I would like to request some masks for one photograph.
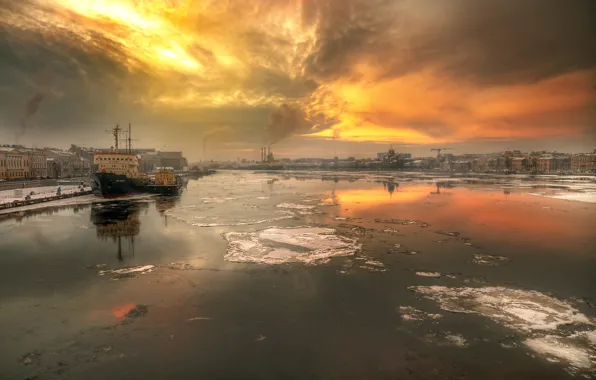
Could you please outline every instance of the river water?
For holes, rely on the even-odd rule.
[[[402,177],[380,173],[258,173],[230,171],[191,181],[179,198],[140,197],[108,202],[88,197],[0,218],[0,379],[192,379],[196,378],[299,379],[550,379],[591,378],[596,375],[596,206],[593,202],[594,181],[588,180],[526,179]]]

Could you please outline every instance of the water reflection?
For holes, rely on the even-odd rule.
[[[453,186],[448,183],[435,182],[436,187],[436,191],[429,192],[430,195],[451,195],[451,193],[443,191],[444,192],[441,192],[441,188],[453,188]]]
[[[159,197],[155,199],[155,206],[160,215],[164,217],[164,223],[166,227],[168,224],[168,220],[167,211],[173,209],[180,201],[179,195],[174,197]]]
[[[500,236],[507,236],[509,241],[527,244],[535,247],[548,247],[585,252],[585,245],[593,246],[593,226],[596,219],[586,206],[579,202],[562,204],[547,198],[539,198],[523,192],[513,192],[509,190],[491,189],[484,186],[473,186],[459,187],[437,182],[432,185],[406,184],[393,193],[391,198],[387,194],[390,188],[386,183],[383,188],[336,188],[335,193],[342,207],[337,210],[337,216],[342,218],[383,219],[393,218],[397,215],[404,219],[421,220],[435,226],[457,226],[460,232],[489,241],[498,241]]]
[[[146,210],[148,207],[148,203],[142,203],[131,201],[118,201],[107,203],[97,203],[92,205],[90,216],[92,223],[96,226],[97,236],[100,240],[106,240],[111,238],[117,245],[117,253],[119,261],[124,261],[122,237],[127,244],[127,254],[134,258],[134,239],[140,232],[141,223],[139,218],[141,210]]]

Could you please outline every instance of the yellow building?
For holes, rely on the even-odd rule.
[[[1,147],[0,148],[0,180],[7,180],[8,178],[7,157],[7,153],[8,149]]]
[[[28,153],[17,148],[7,147],[0,147],[0,168],[0,178],[8,180],[13,180],[26,179],[30,178],[29,159]]]
[[[108,172],[116,174],[126,175],[130,178],[139,178],[139,162],[137,157],[135,154],[125,153],[107,152],[105,153],[95,153],[94,158],[94,164],[99,172]]]

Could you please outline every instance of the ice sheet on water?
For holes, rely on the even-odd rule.
[[[416,274],[417,276],[435,278],[439,278],[441,277],[441,273],[437,272],[416,272]]]
[[[567,192],[563,193],[552,194],[542,193],[527,193],[530,195],[562,200],[581,202],[590,203],[596,203],[596,192]]]
[[[495,266],[500,264],[501,263],[509,261],[506,257],[487,254],[474,254],[474,258],[472,262],[478,265]]]
[[[406,321],[417,321],[432,320],[436,320],[442,318],[442,315],[429,313],[417,309],[411,306],[400,306],[398,309],[400,313],[403,320]]]
[[[148,273],[154,270],[155,266],[153,265],[143,265],[145,266],[140,266],[124,268],[109,270],[102,270],[97,273],[100,275],[111,275],[113,279],[133,277],[137,275]]]
[[[219,198],[212,197],[208,198],[203,198],[201,199],[203,203],[207,204],[216,203],[216,204],[223,203],[230,201],[235,200],[235,198],[228,197],[224,198]]]
[[[173,219],[196,227],[218,227],[231,226],[254,225],[293,218],[294,214],[290,212],[279,211],[272,215],[270,213],[264,214],[257,214],[252,217],[232,217],[228,215],[191,215],[195,212],[183,212],[170,210],[165,214]]]
[[[553,330],[562,325],[577,323],[590,324],[589,319],[569,304],[539,292],[501,287],[463,288],[450,288],[442,286],[418,286],[410,288],[429,299],[436,301],[442,309],[460,313],[472,313],[486,316],[511,328],[520,331],[530,331]]]
[[[316,206],[310,205],[305,205],[290,203],[281,203],[276,206],[278,208],[290,209],[303,210],[311,210],[316,208]]]
[[[313,264],[318,264],[331,257],[352,255],[360,249],[360,244],[354,239],[337,235],[335,230],[330,228],[305,227],[285,228],[276,228],[275,227],[252,233],[243,233],[233,232],[223,235],[228,242],[228,249],[224,259],[231,262],[240,262],[270,264],[296,263]]]
[[[452,312],[482,315],[504,326],[527,336],[523,344],[548,360],[566,363],[572,373],[576,368],[596,370],[596,352],[594,322],[568,303],[537,291],[496,287],[468,288],[452,288],[441,286],[415,286],[410,289],[438,303],[441,309]],[[573,333],[573,329],[586,329],[587,326],[590,330]]]
[[[539,354],[545,357],[552,362],[565,362],[576,368],[586,369],[591,368],[594,364],[590,357],[590,352],[578,345],[576,341],[562,338],[558,336],[550,335],[545,335],[547,336],[527,339],[524,344]]]

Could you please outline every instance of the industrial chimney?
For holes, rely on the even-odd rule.
[[[271,145],[268,145],[267,157],[267,161],[271,160]]]

